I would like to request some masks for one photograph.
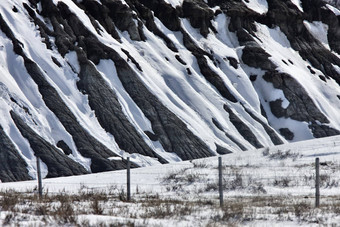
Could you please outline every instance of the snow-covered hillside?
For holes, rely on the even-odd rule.
[[[5,181],[27,180],[35,177],[35,156],[40,156],[46,177],[65,176],[122,169],[126,167],[126,162],[113,157],[130,157],[134,167],[155,165],[250,150],[298,141],[340,134],[340,121],[338,115],[340,108],[340,33],[338,8],[316,0],[287,1],[269,0],[229,1],[208,0],[176,1],[123,0],[119,1],[103,0],[5,0],[0,2],[0,162],[0,180]]]

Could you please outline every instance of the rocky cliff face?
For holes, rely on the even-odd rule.
[[[340,35],[340,12],[336,2],[326,2],[319,0],[232,0],[228,1],[214,0],[6,0],[0,2],[0,113],[0,163],[0,178],[3,182],[35,178],[35,156],[41,157],[46,177],[64,176],[121,169],[126,167],[125,157],[130,156],[134,167],[207,157],[303,140],[340,134]]]

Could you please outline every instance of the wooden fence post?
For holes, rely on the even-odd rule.
[[[219,195],[220,207],[223,207],[223,186],[222,171],[222,157],[218,157],[218,162],[219,178]]]
[[[127,201],[130,201],[131,199],[131,189],[130,185],[131,187],[130,180],[130,159],[131,158],[127,157]]]
[[[43,197],[42,196],[42,179],[41,175],[40,162],[40,158],[38,157],[36,157],[37,167],[37,172],[38,184],[38,188],[39,198]]]
[[[319,169],[320,167],[319,158],[316,158],[315,163],[316,172],[315,187],[315,207],[319,207],[320,203],[320,176]]]

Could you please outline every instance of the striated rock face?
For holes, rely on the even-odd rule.
[[[209,8],[206,4],[201,1],[184,0],[181,8],[182,14],[181,16],[185,18],[189,18],[192,27],[200,29],[200,33],[205,37],[210,33],[208,28],[210,28],[215,31],[216,31],[212,25],[211,22],[213,18],[214,14],[214,11]]]
[[[45,164],[48,178],[122,169],[126,167],[125,157],[129,156],[133,167],[200,158],[275,145],[290,142],[340,134],[340,123],[337,116],[340,110],[340,14],[337,1],[305,0],[298,1],[282,0],[257,1],[185,0],[174,1],[158,0],[6,0],[0,2],[0,113],[0,163],[0,181],[25,180],[35,178],[32,172],[34,156],[39,156]]]
[[[29,141],[31,147],[34,151],[36,156],[40,158],[48,167],[48,172],[47,177],[67,176],[84,174],[89,173],[81,165],[68,158],[64,154],[59,151],[53,146],[47,142],[33,131],[24,123],[21,118],[12,111],[11,114],[13,120],[23,136]]]
[[[273,101],[269,102],[271,108],[271,112],[278,118],[282,117],[289,118],[299,121],[304,121],[309,122],[317,120],[323,123],[329,123],[328,119],[320,112],[306,92],[302,86],[293,78],[288,74],[275,72],[269,73],[267,72],[262,78],[267,81],[272,83],[275,88],[282,90],[285,96],[290,103],[287,108],[282,108],[282,99],[277,99]]]
[[[0,158],[1,162],[0,169],[0,178],[2,182],[17,181],[30,180],[31,178],[28,173],[27,166],[26,162],[24,160],[20,155],[18,151],[10,139],[5,133],[2,127],[0,127]]]

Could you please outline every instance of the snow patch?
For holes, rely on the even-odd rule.
[[[312,34],[314,38],[318,40],[329,50],[331,50],[330,49],[327,36],[328,32],[328,25],[325,24],[319,21],[314,21],[311,23],[305,20],[304,22],[303,22],[308,31]]]
[[[245,5],[250,9],[260,14],[264,14],[268,12],[268,4],[266,0],[242,0]]]
[[[340,10],[328,4],[326,4],[326,7],[333,12],[336,16],[340,16]]]
[[[303,12],[303,9],[301,4],[301,0],[291,0],[292,3],[297,6],[298,9],[302,12]]]
[[[332,64],[333,68],[340,74],[340,66]]]
[[[178,6],[182,6],[183,2],[183,0],[163,0],[167,3],[170,4],[175,8]]]

